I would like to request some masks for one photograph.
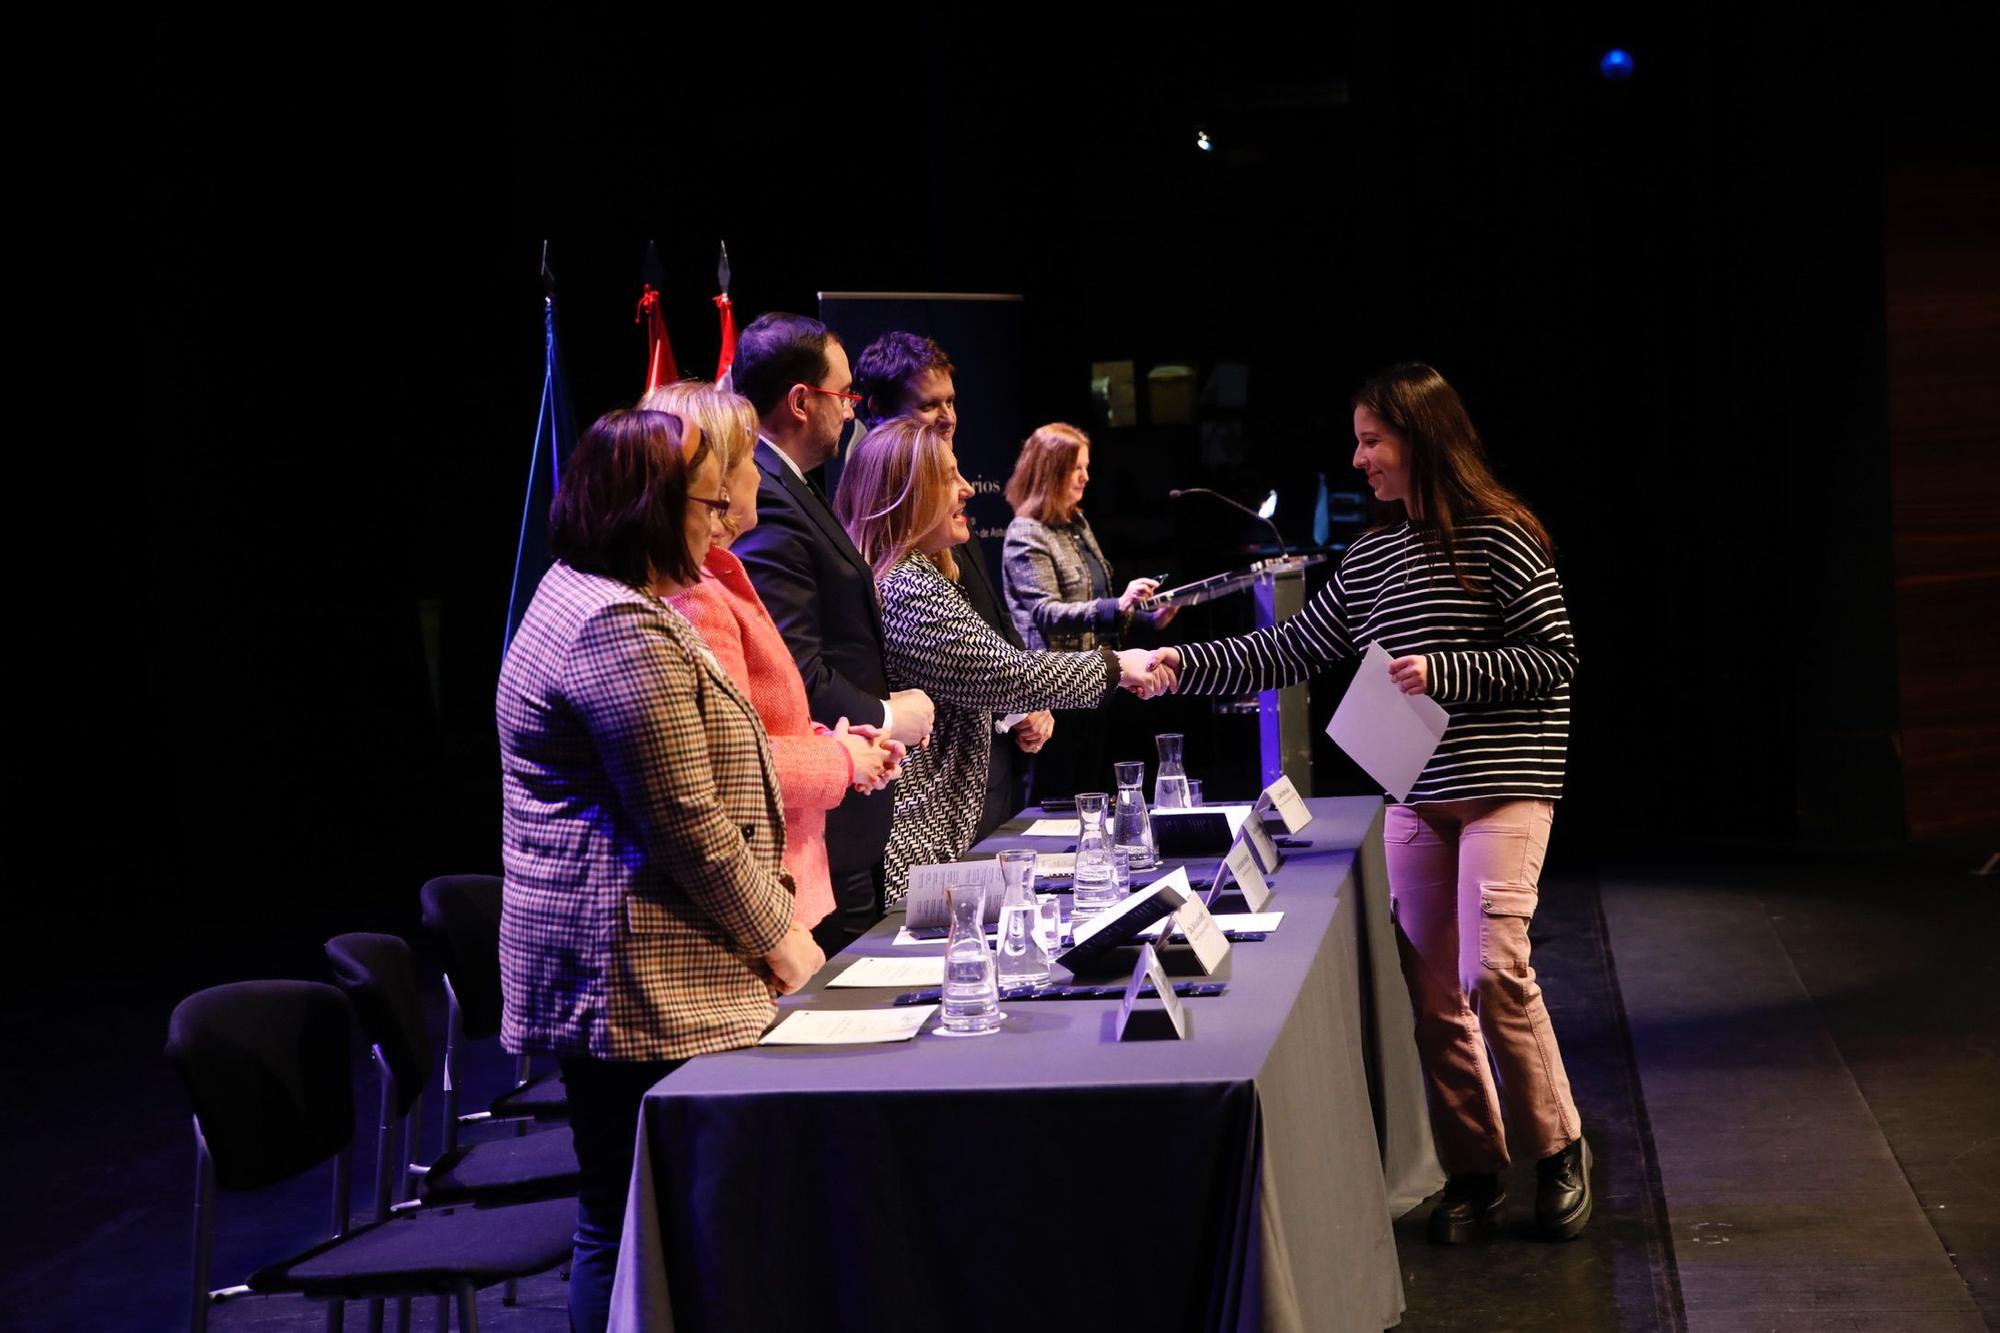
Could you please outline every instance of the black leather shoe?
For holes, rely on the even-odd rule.
[[[1429,1239],[1436,1244],[1458,1244],[1470,1239],[1479,1228],[1493,1225],[1497,1220],[1506,1195],[1498,1174],[1465,1174],[1449,1177],[1443,1197],[1431,1213],[1429,1220]]]
[[[1586,1141],[1580,1137],[1565,1148],[1539,1162],[1537,1168],[1536,1224],[1541,1237],[1552,1240],[1571,1240],[1581,1233],[1590,1217],[1593,1199],[1590,1181],[1591,1155]]]

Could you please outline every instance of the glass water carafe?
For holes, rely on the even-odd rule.
[[[1048,983],[1050,958],[1037,923],[1038,902],[1034,891],[1035,853],[1031,850],[1010,850],[1001,852],[998,859],[1004,882],[999,920],[998,983],[1001,987],[1040,986]]]
[[[1158,756],[1153,804],[1157,809],[1183,809],[1191,806],[1188,776],[1183,765],[1183,735],[1179,733],[1163,733],[1156,736]]]
[[[1087,792],[1076,795],[1079,824],[1079,834],[1073,880],[1072,920],[1085,920],[1117,902],[1121,896],[1113,876],[1111,833],[1108,816],[1109,795],[1103,792]]]
[[[955,1035],[980,1035],[997,1031],[1000,1019],[995,959],[987,945],[984,928],[985,884],[951,885],[946,889],[950,918],[945,957],[945,972],[942,1000],[943,1030]]]
[[[1113,851],[1123,851],[1132,871],[1151,869],[1158,864],[1156,845],[1143,789],[1144,766],[1142,761],[1118,762],[1115,767],[1118,788],[1113,809]]]

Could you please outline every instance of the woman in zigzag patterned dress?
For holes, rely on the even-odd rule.
[[[1145,651],[1025,652],[1006,642],[972,609],[957,585],[951,550],[970,535],[964,506],[974,491],[959,473],[951,443],[934,428],[907,417],[879,424],[852,452],[843,470],[833,509],[875,574],[880,591],[890,679],[897,688],[921,688],[931,695],[937,712],[930,742],[907,757],[898,786],[886,864],[886,900],[894,904],[905,892],[910,866],[953,861],[968,848],[982,805],[996,721],[1013,712],[1095,706],[1121,683],[1135,689],[1150,684]]]

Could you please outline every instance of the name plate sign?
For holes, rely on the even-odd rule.
[[[1258,863],[1258,858],[1247,837],[1240,837],[1232,846],[1215,878],[1215,889],[1220,892],[1225,876],[1237,886],[1251,912],[1261,912],[1274,894]]]
[[[1245,844],[1252,849],[1255,859],[1266,876],[1276,871],[1280,863],[1280,853],[1275,841],[1260,817],[1247,820],[1242,829]]]
[[[1188,1034],[1187,1016],[1181,998],[1175,991],[1152,945],[1142,945],[1141,953],[1123,996],[1117,1024],[1118,1041],[1167,1039],[1184,1040]],[[1140,1007],[1140,991],[1149,980],[1158,997],[1159,1005]]]
[[[1212,976],[1221,963],[1230,953],[1231,943],[1200,897],[1191,893],[1175,915],[1175,928],[1182,933],[1194,953],[1204,975]]]
[[[1280,815],[1289,834],[1297,834],[1312,822],[1313,815],[1289,778],[1282,775],[1264,789],[1259,804],[1267,802]]]

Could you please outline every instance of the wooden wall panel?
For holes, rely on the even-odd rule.
[[[2000,525],[2000,179],[1990,142],[1953,141],[1934,127],[1905,126],[1890,135],[1884,246],[1886,293],[1900,752],[1904,771],[1905,823],[1913,838],[1938,837],[2000,829]]]

